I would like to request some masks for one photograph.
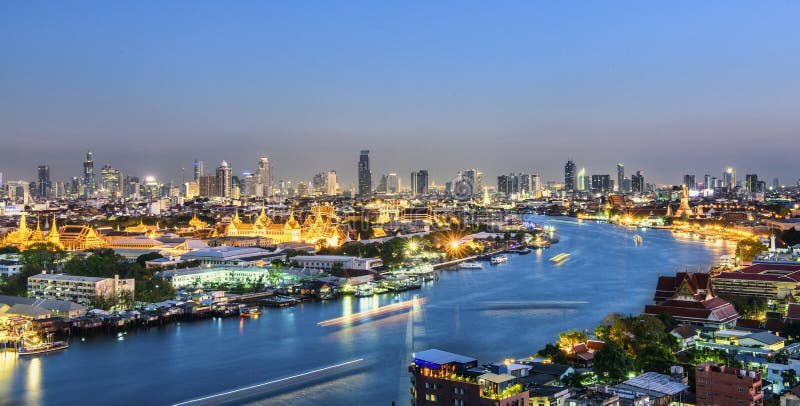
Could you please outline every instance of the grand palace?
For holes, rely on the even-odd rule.
[[[292,211],[283,222],[276,221],[263,211],[251,222],[242,221],[237,210],[229,222],[222,222],[211,228],[208,223],[199,219],[195,213],[187,226],[180,229],[162,229],[157,225],[146,225],[140,220],[139,224],[127,227],[122,231],[107,233],[87,225],[66,225],[58,227],[54,216],[48,233],[43,232],[39,220],[34,230],[27,225],[27,214],[22,214],[18,228],[7,233],[0,241],[0,246],[12,246],[22,250],[37,246],[45,245],[53,249],[80,251],[98,248],[151,248],[162,244],[154,240],[158,236],[175,234],[185,237],[207,241],[219,237],[260,237],[271,244],[298,243],[312,244],[318,247],[337,247],[350,239],[340,223],[332,206],[314,206],[301,223]]]

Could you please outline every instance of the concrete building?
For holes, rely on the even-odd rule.
[[[695,373],[696,395],[696,402],[697,406],[726,405],[749,405],[754,406],[763,404],[761,373],[757,371],[750,371],[742,369],[729,367],[712,362],[708,362],[696,366]]]
[[[412,405],[417,406],[429,405],[484,406],[529,406],[529,394],[518,381],[518,377],[508,374],[500,374],[490,373],[478,368],[478,361],[472,358],[435,349],[415,353],[413,362],[408,367],[411,378]]]
[[[371,270],[382,266],[382,260],[378,258],[362,258],[351,256],[325,255],[316,255],[312,256],[295,256],[291,258],[291,262],[297,262],[299,267],[320,269],[327,270],[331,270],[337,264],[341,264],[341,269],[360,270]]]
[[[89,305],[99,298],[109,298],[118,297],[126,291],[133,297],[135,290],[135,279],[129,279],[90,277],[59,274],[40,274],[28,278],[27,284],[28,290],[28,297],[32,298],[68,301],[85,305]]]

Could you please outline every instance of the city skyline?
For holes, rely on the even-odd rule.
[[[0,65],[0,84],[6,90],[0,104],[0,138],[14,145],[1,164],[5,180],[33,177],[37,165],[49,165],[54,177],[75,172],[75,158],[91,147],[97,155],[98,167],[109,163],[124,172],[177,181],[197,157],[215,165],[226,159],[237,173],[253,169],[260,155],[270,156],[278,178],[309,179],[320,170],[336,169],[342,185],[356,184],[352,155],[361,149],[373,150],[373,175],[389,172],[406,173],[425,166],[439,184],[461,168],[476,167],[489,175],[536,170],[547,180],[557,179],[566,158],[594,173],[613,174],[615,162],[623,162],[630,172],[641,169],[655,182],[678,183],[682,176],[675,168],[692,168],[698,176],[732,166],[770,178],[797,179],[789,147],[800,122],[792,102],[800,90],[793,74],[800,63],[793,20],[800,5],[785,3],[755,7],[746,3],[645,5],[632,3],[586,5],[521,3],[488,6],[477,3],[439,3],[417,8],[400,5],[319,4],[314,9],[288,4],[171,4],[97,3],[78,12],[67,6],[42,6],[27,2],[5,2],[0,17],[0,34],[13,40],[0,43],[0,52],[16,63]]]

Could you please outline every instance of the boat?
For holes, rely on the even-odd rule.
[[[482,269],[483,265],[477,262],[471,261],[466,261],[468,262],[463,262],[459,264],[459,268],[462,269]]]
[[[504,263],[508,261],[508,256],[504,254],[500,254],[491,257],[490,262],[493,264],[497,264]]]
[[[526,255],[531,253],[533,251],[529,248],[525,247],[516,252],[520,255]]]
[[[256,306],[254,307],[244,307],[240,309],[240,316],[243,317],[251,317],[260,315],[262,312],[260,308]]]
[[[19,348],[18,353],[21,356],[25,356],[41,354],[46,353],[68,349],[69,345],[66,341],[56,341],[49,343],[44,343],[37,345],[29,347],[23,346]]]
[[[550,261],[555,262],[553,263],[558,263],[562,262],[567,259],[570,255],[571,254],[565,253],[560,253],[550,258]]]

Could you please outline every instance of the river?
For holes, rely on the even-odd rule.
[[[68,351],[22,359],[13,354],[0,354],[0,404],[52,405],[94,403],[142,405],[179,403],[225,392],[225,396],[205,398],[197,404],[380,405],[407,405],[411,396],[407,368],[414,351],[437,348],[475,357],[482,363],[532,355],[547,342],[553,341],[559,332],[571,329],[592,329],[608,312],[639,313],[651,299],[658,274],[671,274],[678,270],[706,268],[727,252],[724,247],[677,239],[665,230],[632,231],[612,225],[537,216],[536,221],[556,226],[560,242],[545,250],[537,250],[526,256],[510,255],[509,262],[499,265],[485,264],[483,270],[440,271],[438,281],[424,285],[421,290],[363,298],[347,297],[340,300],[310,303],[283,309],[266,309],[259,319],[208,319],[134,331],[115,337],[100,334],[72,337]],[[317,325],[321,322],[417,298],[414,307],[349,322]],[[562,252],[571,254],[567,260],[555,265],[548,258]],[[643,235],[643,245],[634,244],[633,233]]]

